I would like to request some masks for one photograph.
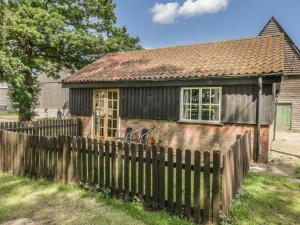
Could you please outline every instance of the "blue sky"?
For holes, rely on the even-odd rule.
[[[256,36],[270,18],[271,16],[275,16],[299,48],[300,46],[300,0],[167,0],[113,0],[117,5],[116,12],[118,19],[118,25],[126,25],[130,35],[140,37],[143,48],[154,48],[196,43],[233,39]],[[154,11],[155,3],[159,4]],[[200,1],[205,2],[203,6]],[[165,5],[171,2],[172,4]]]

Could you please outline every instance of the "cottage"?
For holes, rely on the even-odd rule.
[[[63,86],[70,89],[70,112],[73,118],[81,118],[83,122],[83,135],[97,137],[109,139],[113,138],[126,128],[130,127],[134,129],[146,128],[152,131],[148,138],[150,142],[172,147],[180,147],[186,149],[202,149],[215,148],[228,149],[238,135],[247,130],[251,130],[253,148],[258,160],[266,162],[273,138],[276,114],[276,100],[280,85],[285,89],[289,89],[290,80],[299,79],[300,72],[295,74],[296,62],[300,58],[292,41],[282,29],[278,32],[274,30],[275,19],[273,17],[258,37],[203,44],[198,44],[157,49],[115,53],[109,54],[92,63],[63,81]],[[286,94],[283,92],[278,99],[279,103],[289,103],[284,101]]]

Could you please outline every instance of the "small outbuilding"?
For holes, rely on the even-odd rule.
[[[266,162],[274,133],[276,117],[276,103],[281,101],[285,92],[278,96],[280,84],[285,88],[288,82],[286,80],[297,78],[300,74],[291,75],[291,71],[295,72],[296,62],[299,58],[296,48],[285,32],[269,32],[274,20],[273,17],[258,37],[210,43],[181,46],[157,49],[114,53],[108,54],[67,78],[63,82],[63,86],[70,89],[70,112],[73,118],[81,118],[83,123],[83,132],[84,136],[101,138],[108,140],[124,134],[126,128],[140,129],[145,128],[151,131],[147,141],[151,143],[176,148],[193,149],[206,149],[219,148],[223,150],[230,148],[238,134],[242,134],[246,130],[250,130],[252,134],[252,146],[258,160]]]

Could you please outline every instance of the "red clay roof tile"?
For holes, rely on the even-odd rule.
[[[233,76],[245,76],[261,74],[281,73],[284,69],[284,35],[274,35],[272,36],[265,36],[253,38],[211,43],[181,46],[151,50],[131,51],[127,52],[111,53],[88,65],[67,78],[62,82],[66,83],[93,82],[118,81],[139,80],[170,79],[190,78],[189,77],[199,78],[211,76],[218,76],[222,77]]]

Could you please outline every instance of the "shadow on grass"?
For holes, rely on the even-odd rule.
[[[131,203],[118,200],[114,198],[105,199],[101,194],[87,191],[74,187],[51,183],[43,180],[34,180],[0,173],[0,223],[7,221],[25,217],[30,218],[42,224],[120,224],[124,225],[135,224],[167,224],[187,224],[193,224],[176,216],[172,216],[165,212],[153,212],[145,211],[138,202]]]

